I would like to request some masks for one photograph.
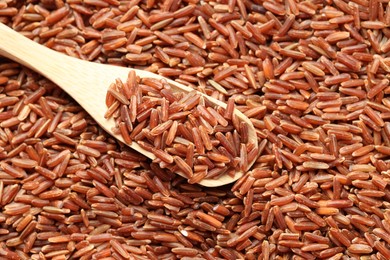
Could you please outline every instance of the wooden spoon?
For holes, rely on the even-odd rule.
[[[98,124],[108,133],[124,143],[122,136],[112,133],[115,124],[114,120],[103,118],[107,109],[105,102],[108,87],[118,78],[125,82],[130,70],[135,70],[137,75],[141,78],[151,78],[162,79],[163,77],[147,71],[90,62],[71,57],[56,51],[50,49],[27,38],[3,24],[0,22],[0,55],[4,56],[21,64],[39,73],[49,79],[60,87],[66,92],[85,109]],[[233,182],[242,176],[243,172],[237,172],[234,177],[224,175],[217,179],[205,179],[200,182],[201,185],[211,187],[225,185]],[[249,140],[255,143],[256,149],[258,145],[256,133],[252,123],[243,113],[235,109],[234,113],[249,125]],[[190,92],[194,89],[165,78],[175,91]],[[142,148],[135,142],[128,146],[153,160],[156,156]],[[202,93],[203,96],[213,104],[226,108],[226,104]],[[249,167],[254,164],[254,160],[248,163]]]

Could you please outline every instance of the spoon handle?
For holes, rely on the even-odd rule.
[[[25,37],[21,34],[13,30],[0,22],[0,55],[4,56],[21,64],[33,70],[38,72],[58,84],[70,79],[65,75],[64,71],[72,70],[72,64],[68,63],[69,57],[65,55],[50,49]]]

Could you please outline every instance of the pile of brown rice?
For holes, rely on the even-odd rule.
[[[239,111],[235,107],[235,102],[233,98],[229,99],[228,103],[223,107],[213,103],[218,101],[191,89],[189,93],[178,89],[168,83],[167,79],[139,78],[134,70],[130,70],[126,80],[117,79],[110,86],[106,95],[107,110],[104,118],[114,118],[115,124],[113,132],[122,137],[125,143],[131,145],[133,141],[146,151],[152,153],[156,158],[152,161],[158,164],[160,168],[167,169],[174,174],[179,174],[187,179],[189,183],[195,184],[207,179],[217,179],[226,175],[237,179],[249,170],[257,158],[258,154],[258,139],[252,124],[248,119],[244,120],[238,115]]]
[[[233,185],[217,188],[208,188],[188,183],[184,178],[170,173],[116,141],[101,130],[93,120],[60,89],[47,80],[11,61],[0,57],[0,258],[12,259],[321,259],[390,259],[390,95],[390,5],[387,0],[287,0],[283,1],[239,0],[204,1],[192,0],[83,0],[46,0],[28,1],[2,0],[0,4],[0,21],[33,40],[58,51],[89,61],[139,68],[166,76],[225,102],[230,98],[235,101],[236,108],[250,118],[256,129],[261,153],[249,172]]]

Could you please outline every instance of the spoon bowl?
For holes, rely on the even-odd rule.
[[[48,48],[27,38],[0,22],[0,55],[4,56],[21,64],[39,73],[47,78],[63,89],[67,93],[108,133],[120,141],[124,143],[123,136],[113,133],[112,129],[116,126],[114,119],[106,119],[104,116],[106,112],[107,108],[105,104],[107,91],[111,83],[118,79],[125,82],[131,69],[141,78],[146,78],[165,79],[175,91],[181,91],[186,93],[195,91],[189,87],[148,71],[91,62],[86,61],[72,57],[66,55]],[[210,187],[220,186],[234,182],[244,174],[243,172],[237,172],[234,176],[224,175],[215,179],[203,179],[199,184]],[[250,120],[242,113],[238,110],[234,108],[234,114],[238,116],[240,120],[246,122],[248,126],[248,138],[255,143],[255,148],[257,148],[257,139],[256,132]],[[127,145],[138,152],[153,160],[157,158],[155,155],[139,146],[136,141]],[[207,100],[214,105],[226,108],[226,104],[216,99],[199,92]],[[249,167],[254,163],[254,160],[248,163]]]

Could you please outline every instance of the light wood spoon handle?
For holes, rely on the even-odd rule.
[[[105,100],[108,87],[117,78],[126,79],[129,72],[128,68],[121,67],[90,62],[74,58],[48,48],[27,38],[0,22],[0,55],[4,56],[21,64],[39,73],[49,79],[60,87],[81,105],[102,128],[120,141],[124,142],[121,136],[112,134],[112,129],[115,125],[114,119],[104,119],[104,115],[107,109],[105,105]],[[133,142],[130,146],[137,151],[152,159],[156,158],[153,154],[141,148],[137,143]],[[144,74],[148,74],[155,75],[140,70]]]
[[[105,103],[108,87],[118,78],[125,82],[130,70],[135,70],[137,75],[141,78],[152,78],[163,79],[164,77],[147,71],[90,62],[68,56],[59,52],[50,49],[25,37],[0,22],[0,54],[25,66],[41,74],[59,86],[84,108],[97,123],[107,132],[120,141],[124,142],[123,138],[119,135],[114,134],[112,130],[115,126],[114,120],[103,118],[107,108]],[[233,182],[242,176],[243,172],[239,172],[233,177],[226,175],[218,179],[205,179],[199,183],[205,186],[219,186]],[[236,109],[234,113],[249,125],[249,139],[255,141],[257,146],[257,138],[255,130],[252,123],[246,116]],[[166,78],[165,78],[172,87],[179,91],[188,92],[193,91],[193,89]],[[151,159],[156,159],[155,155],[141,148],[135,141],[129,146],[135,150],[143,154]],[[213,104],[226,108],[226,104],[202,93],[201,94]],[[250,166],[254,163],[250,161]]]

